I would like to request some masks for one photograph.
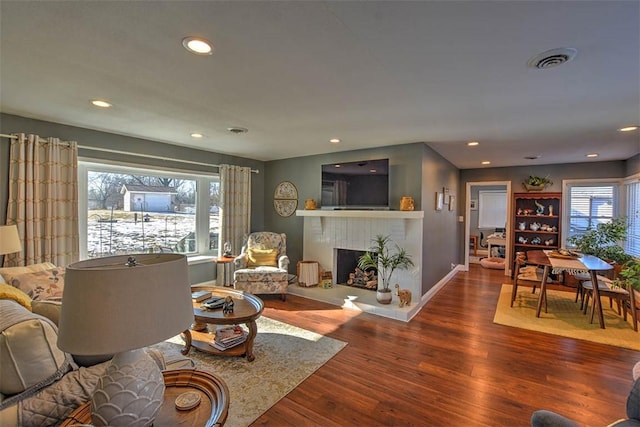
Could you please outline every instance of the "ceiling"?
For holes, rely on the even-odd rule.
[[[490,161],[489,167],[583,162],[627,159],[640,152],[640,132],[617,132],[617,128],[640,123],[640,2],[634,1],[389,1],[130,1],[0,1],[0,110],[6,113],[262,160],[270,160],[423,141],[460,169],[485,167],[479,162]],[[562,47],[577,48],[577,57],[563,65],[540,70],[528,67],[529,58],[544,51]],[[216,51],[210,56],[194,56],[181,46],[185,36],[201,36],[213,42]],[[99,97],[114,103],[111,109],[96,109],[88,101]],[[228,127],[247,127],[248,133],[231,134]],[[198,141],[189,136],[195,131],[206,135]],[[468,141],[480,141],[478,147],[466,147]],[[600,154],[595,160],[584,157],[591,152]],[[340,144],[329,144],[329,138],[341,138]]]

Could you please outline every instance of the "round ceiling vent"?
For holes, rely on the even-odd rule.
[[[230,127],[226,129],[233,134],[239,134],[248,132],[248,130],[247,128],[239,127]]]
[[[576,56],[577,50],[573,48],[557,48],[540,53],[529,60],[528,65],[533,68],[544,69],[554,67],[570,61]]]

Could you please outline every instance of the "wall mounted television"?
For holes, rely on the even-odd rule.
[[[389,159],[378,159],[376,160],[366,160],[350,162],[341,162],[322,165],[322,178],[321,201],[320,205],[322,209],[356,209],[385,210],[389,209]]]

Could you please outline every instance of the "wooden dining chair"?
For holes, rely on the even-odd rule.
[[[631,314],[634,327],[634,331],[638,332],[638,314],[637,305],[635,302],[634,293],[630,290],[623,287],[613,287],[611,280],[603,280],[599,276],[598,285],[598,291],[600,298],[607,297],[612,301],[615,301],[618,309],[618,314],[623,316],[623,320],[627,321],[628,314]],[[582,313],[586,314],[589,301],[593,296],[593,285],[592,281],[586,281],[582,283],[585,301]],[[590,318],[592,324],[595,312],[595,301],[591,303]]]
[[[515,266],[510,307],[512,307],[516,297],[519,283],[524,281],[532,283],[532,293],[535,293],[537,285],[542,282],[542,274],[537,266],[527,264],[525,252],[517,252],[515,258],[514,264]],[[546,299],[545,301],[545,311],[546,309]]]

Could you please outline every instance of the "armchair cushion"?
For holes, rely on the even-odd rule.
[[[277,265],[277,249],[268,249],[248,248],[247,251],[247,267],[269,266],[276,267]]]

